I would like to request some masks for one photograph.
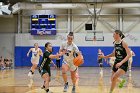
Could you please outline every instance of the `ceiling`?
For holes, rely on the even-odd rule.
[[[5,2],[6,4],[8,1],[12,4],[10,5],[13,5],[18,2],[19,2],[23,3],[20,5],[24,7],[20,8],[20,9],[27,10],[39,10],[37,9],[41,10],[54,9],[78,9],[79,11],[84,8],[81,7],[82,6],[84,6],[90,8],[94,10],[94,2],[95,4],[97,9],[100,10],[102,6],[103,7],[101,12],[101,16],[103,13],[103,15],[110,14],[116,14],[114,15],[118,14],[119,11],[116,9],[121,8],[123,8],[123,11],[122,12],[127,15],[140,15],[140,0],[0,0],[1,1]],[[74,4],[77,3],[78,8],[70,8],[73,7],[73,3]],[[67,3],[68,3],[70,7],[67,6],[66,8],[63,6]],[[44,5],[44,8],[40,7],[40,6]],[[90,5],[84,5],[85,4],[87,3]],[[79,5],[82,4],[83,4],[83,5]],[[80,6],[80,8],[78,7]],[[93,12],[92,10],[91,12]]]
[[[113,3],[120,2],[125,3],[123,2],[135,3],[140,2],[140,0],[0,0],[0,1],[7,2],[5,1],[10,1],[10,3],[15,4],[13,3],[22,2],[42,2],[51,3],[52,2],[57,3],[61,3],[74,2],[72,3],[79,2],[93,2],[91,3],[96,2],[100,3],[103,2],[110,3],[108,2]]]

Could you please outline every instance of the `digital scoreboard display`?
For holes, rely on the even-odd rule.
[[[31,15],[31,35],[56,35],[56,15]]]

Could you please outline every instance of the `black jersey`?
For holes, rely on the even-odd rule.
[[[98,58],[99,59],[104,59],[99,57],[100,56],[104,55],[103,54],[102,51],[101,53],[98,53]]]
[[[120,61],[124,59],[127,55],[126,51],[122,44],[122,42],[118,43],[115,43],[114,41],[115,53],[116,60],[120,60]]]
[[[99,56],[102,56],[104,54],[102,53],[98,53],[98,62],[98,63],[102,63],[103,62],[103,58],[100,58]]]
[[[40,64],[40,68],[42,69],[43,67],[43,69],[47,68],[50,64],[52,60],[52,59],[48,57],[53,53],[51,52],[46,51],[43,53],[43,57],[42,60]]]

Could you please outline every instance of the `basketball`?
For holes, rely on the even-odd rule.
[[[73,62],[75,66],[79,66],[83,64],[84,63],[83,56],[80,55],[80,56],[75,57],[73,60]]]

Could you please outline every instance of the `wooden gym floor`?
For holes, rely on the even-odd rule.
[[[23,68],[19,68],[8,70],[0,70],[0,93],[45,93],[45,91],[44,90],[40,88],[43,83],[43,80],[37,70],[36,69],[35,74],[33,80],[30,80],[28,76],[27,75],[30,68],[29,67],[25,67]],[[99,74],[100,70],[98,67],[81,67],[79,68],[79,72],[80,78],[79,83],[76,91],[79,93],[109,93],[111,71],[109,67],[104,68],[104,74],[102,79]],[[127,81],[124,87],[120,89],[121,88],[116,87],[114,93],[139,93],[140,91],[140,68],[136,67],[138,68],[134,67],[136,68],[132,68],[132,77],[128,77],[128,71],[127,74],[121,78],[125,78]],[[54,93],[63,93],[63,82],[61,74],[57,73],[57,71],[56,70],[52,68],[52,76],[50,84],[50,90]],[[72,86],[70,78],[70,74],[68,72],[68,79],[70,87],[69,88],[67,93],[71,93]]]

